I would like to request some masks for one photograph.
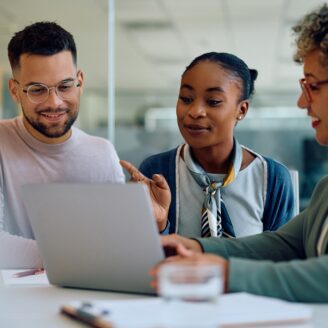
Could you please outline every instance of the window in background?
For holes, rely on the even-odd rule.
[[[306,205],[309,195],[302,192],[302,187],[307,179],[307,173],[304,169],[303,148],[303,140],[315,138],[305,111],[296,108],[297,98],[300,92],[298,81],[303,69],[292,61],[293,50],[291,28],[296,20],[316,5],[320,5],[321,1],[293,0],[270,1],[252,0],[245,1],[241,0],[139,0],[116,0],[116,79],[116,147],[121,158],[128,160],[137,165],[147,156],[173,148],[182,140],[175,121],[175,110],[181,74],[194,57],[208,51],[230,52],[240,56],[251,68],[255,68],[260,72],[256,84],[256,93],[247,116],[236,128],[236,134],[240,142],[261,153],[279,160],[300,173],[301,196],[304,200],[301,205]]]
[[[194,57],[208,51],[231,52],[244,59],[248,66],[259,70],[259,76],[256,82],[256,93],[246,119],[238,124],[236,132],[240,142],[259,152],[275,158],[300,172],[300,191],[307,202],[313,184],[307,186],[308,176],[316,171],[316,179],[325,173],[322,169],[307,167],[305,154],[309,153],[302,140],[314,139],[314,134],[305,112],[295,108],[299,89],[298,80],[302,75],[302,69],[292,62],[293,48],[292,44],[291,27],[297,19],[314,7],[322,4],[321,0],[285,0],[275,1],[251,0],[117,0],[79,0],[79,6],[76,1],[58,0],[54,2],[39,0],[29,0],[29,2],[13,1],[0,3],[0,48],[5,49],[13,33],[34,21],[45,20],[55,20],[74,35],[78,49],[78,65],[85,73],[86,83],[77,124],[87,132],[107,138],[111,133],[108,122],[115,124],[115,145],[121,158],[128,160],[137,165],[146,157],[169,149],[182,142],[175,120],[175,110],[181,73]],[[11,76],[6,51],[1,51],[0,56],[0,66],[2,89],[0,112],[1,118],[14,117],[18,111],[7,90],[7,81]],[[108,99],[108,87],[112,77],[115,88],[115,122],[109,117],[108,104],[112,99]],[[114,20],[114,29],[110,30],[109,16],[110,1],[115,5]],[[108,57],[112,51],[115,68],[110,70]],[[114,44],[108,41],[111,32],[115,33]],[[324,153],[328,148],[321,148]]]

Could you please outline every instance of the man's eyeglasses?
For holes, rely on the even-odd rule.
[[[65,100],[70,100],[76,97],[77,93],[76,94],[77,87],[80,87],[80,83],[77,82],[76,79],[69,79],[59,82],[56,86],[50,87],[41,83],[37,83],[29,85],[26,89],[22,88],[22,91],[26,93],[29,100],[33,103],[40,103],[45,102],[48,98],[52,89],[55,89],[56,94],[60,99]],[[14,79],[15,83],[20,84],[16,79]]]
[[[319,86],[324,84],[328,84],[328,80],[319,81],[310,83],[305,80],[307,79],[303,78],[299,80],[302,91],[308,103],[311,103],[312,101],[311,92],[319,90]]]

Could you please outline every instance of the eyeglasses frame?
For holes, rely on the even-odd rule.
[[[45,102],[49,98],[51,90],[54,89],[55,89],[56,96],[62,100],[70,100],[68,99],[63,99],[58,93],[58,89],[57,89],[61,84],[69,81],[76,82],[77,78],[81,71],[78,71],[75,79],[71,80],[67,79],[68,80],[63,80],[59,82],[54,86],[50,87],[47,85],[43,83],[36,83],[29,85],[25,90],[24,88],[20,86],[20,84],[18,80],[14,78],[12,80],[19,85],[22,91],[27,94],[28,99],[33,103],[36,103],[34,104]],[[46,99],[40,102],[36,102],[31,99],[29,95],[28,90],[31,87],[36,85],[38,85],[46,87],[48,90],[48,94]],[[78,81],[77,84],[76,83],[75,87],[80,87],[81,85]]]
[[[311,103],[312,101],[311,92],[311,88],[315,88],[319,86],[324,84],[328,84],[328,79],[326,80],[318,81],[309,83],[305,78],[300,78],[299,81],[303,94],[308,103]]]

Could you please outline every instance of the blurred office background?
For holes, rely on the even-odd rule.
[[[317,145],[314,139],[314,132],[305,111],[297,110],[296,103],[300,91],[298,80],[302,75],[302,68],[292,62],[294,48],[291,28],[301,16],[324,2],[317,0],[122,0],[12,0],[0,2],[0,119],[14,117],[20,111],[8,95],[7,82],[11,75],[6,52],[8,41],[14,33],[32,22],[43,20],[55,20],[74,35],[78,49],[78,67],[86,73],[86,88],[82,97],[80,114],[77,125],[86,131],[112,140],[120,157],[139,165],[142,159],[152,154],[167,150],[182,142],[175,120],[175,105],[177,98],[180,77],[185,67],[195,56],[208,51],[230,52],[240,56],[250,67],[259,70],[259,76],[256,82],[256,93],[246,119],[237,126],[236,134],[241,143],[261,153],[279,160],[300,173],[300,186],[301,208],[306,205],[316,181],[328,172],[328,149]]]

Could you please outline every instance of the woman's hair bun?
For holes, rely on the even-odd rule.
[[[256,80],[258,75],[258,71],[255,69],[249,69],[250,73],[250,74],[252,81],[255,81]]]

